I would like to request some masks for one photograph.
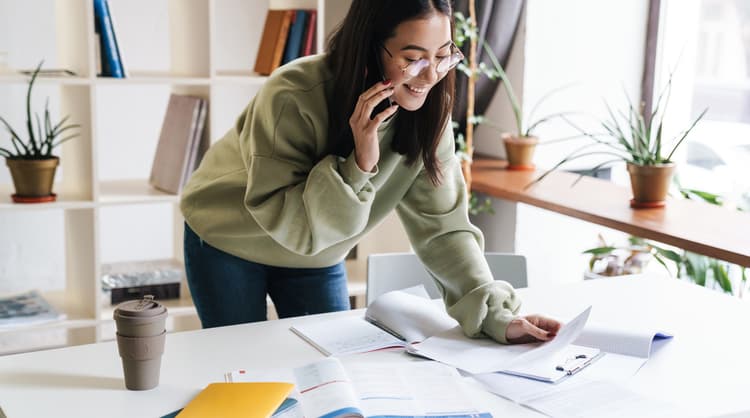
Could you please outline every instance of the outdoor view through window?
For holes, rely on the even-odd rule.
[[[727,200],[727,206],[750,210],[750,0],[700,0],[697,11],[698,24],[691,27],[697,34],[684,33],[686,37],[695,36],[695,61],[684,66],[692,71],[692,102],[689,109],[691,120],[696,117],[708,106],[709,112],[688,138],[684,158],[688,164],[679,173],[684,186],[723,195]],[[677,71],[684,71],[681,63]]]

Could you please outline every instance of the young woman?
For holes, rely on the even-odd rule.
[[[395,208],[417,254],[434,276],[448,310],[470,337],[483,333],[502,343],[552,339],[561,324],[539,315],[516,317],[520,302],[509,283],[494,280],[483,255],[483,235],[467,219],[467,194],[455,150],[450,120],[455,76],[453,69],[463,57],[452,41],[452,12],[449,0],[354,0],[345,19],[330,40],[326,54],[296,60],[275,71],[222,140],[213,145],[183,191],[181,208],[185,218],[185,260],[190,290],[204,328],[266,319],[266,295],[270,294],[280,318],[349,308],[343,259],[353,246]]]

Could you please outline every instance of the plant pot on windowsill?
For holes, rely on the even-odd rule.
[[[501,136],[505,150],[508,163],[507,170],[534,170],[533,157],[536,146],[538,142],[538,138],[534,136],[515,136],[504,132]]]
[[[30,203],[54,201],[56,196],[52,191],[53,183],[56,169],[59,164],[59,157],[49,157],[51,158],[38,159],[6,158],[6,163],[10,170],[15,189],[15,193],[12,197],[15,203]]]
[[[665,163],[653,165],[639,165],[627,162],[627,170],[630,176],[633,198],[630,204],[631,208],[655,208],[664,206],[675,167],[675,163]]]

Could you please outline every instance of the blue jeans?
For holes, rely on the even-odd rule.
[[[348,310],[350,306],[348,295],[346,271],[342,262],[330,267],[320,268],[285,268],[266,265],[244,260],[213,247],[202,239],[185,223],[184,251],[187,280],[202,326],[206,328],[267,320],[266,294],[270,295],[279,318],[344,310]]]

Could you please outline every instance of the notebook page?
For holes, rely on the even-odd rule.
[[[652,343],[655,338],[671,338],[671,335],[663,333],[650,329],[625,328],[621,326],[617,327],[607,327],[596,324],[588,324],[584,329],[579,337],[575,340],[575,344],[598,348],[606,352],[638,357],[643,358],[648,358],[650,354]]]
[[[366,321],[361,317],[344,317],[303,324],[295,324],[289,329],[320,351],[326,355],[343,355],[359,353],[392,347],[403,347],[405,343],[392,335]]]
[[[395,334],[404,340],[410,343],[420,342],[431,336],[450,329],[458,325],[457,321],[450,317],[445,310],[444,305],[428,298],[425,290],[424,297],[419,295],[410,293],[411,288],[404,291],[394,291],[385,293],[372,302],[366,311],[365,319]]]

